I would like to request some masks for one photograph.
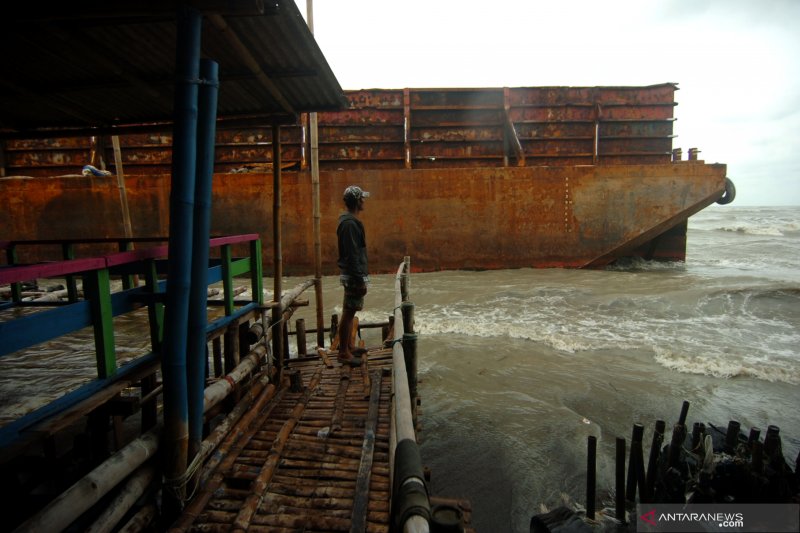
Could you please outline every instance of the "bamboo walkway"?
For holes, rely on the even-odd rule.
[[[318,356],[290,360],[285,374],[292,378],[293,387],[265,389],[262,399],[250,413],[250,422],[234,430],[202,472],[204,483],[172,531],[241,531],[262,532],[317,531],[386,532],[390,531],[390,431],[392,388],[391,374],[392,350],[380,348],[370,350],[361,367],[355,368],[340,365],[332,355],[325,361]],[[471,510],[466,502],[458,502],[467,516]],[[271,395],[269,401],[263,401],[264,394]]]

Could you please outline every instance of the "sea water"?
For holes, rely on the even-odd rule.
[[[411,279],[411,299],[415,304],[422,414],[422,462],[431,469],[431,487],[434,494],[468,498],[473,503],[473,524],[481,532],[527,532],[531,515],[564,503],[585,505],[586,437],[597,436],[598,497],[612,505],[615,437],[630,439],[633,423],[645,425],[645,454],[649,452],[655,420],[665,420],[669,435],[685,400],[691,402],[687,421],[724,426],[737,419],[746,433],[750,427],[780,426],[786,460],[793,466],[800,444],[800,209],[713,206],[690,218],[686,263],[650,263],[635,260],[603,270],[527,269],[474,272],[415,273]],[[361,320],[384,320],[392,306],[393,276],[374,276]],[[325,278],[326,310],[342,300],[334,278]]]

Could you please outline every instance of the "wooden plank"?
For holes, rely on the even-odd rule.
[[[357,479],[353,506],[351,516],[351,533],[362,533],[366,531],[367,521],[367,514],[369,503],[369,487],[374,455],[375,439],[381,392],[381,371],[376,371],[371,374],[372,382],[370,396],[369,409],[365,425],[365,433],[361,459]]]
[[[0,356],[6,355],[33,345],[50,340],[88,326],[92,325],[91,310],[88,302],[83,301],[51,309],[47,311],[18,318],[12,321],[0,322],[0,338],[4,339],[0,346]]]

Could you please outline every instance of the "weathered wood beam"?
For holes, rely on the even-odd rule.
[[[293,107],[286,99],[278,88],[267,75],[259,62],[252,54],[249,49],[239,38],[233,28],[228,25],[224,17],[217,14],[209,14],[208,19],[227,40],[234,50],[239,54],[249,70],[254,74],[259,82],[270,94],[287,113],[295,114],[296,110]]]

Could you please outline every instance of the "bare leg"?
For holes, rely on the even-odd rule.
[[[357,311],[352,309],[344,308],[341,317],[338,328],[339,340],[339,351],[338,356],[340,359],[351,360],[353,357],[350,346],[350,337],[352,329],[353,320]]]

